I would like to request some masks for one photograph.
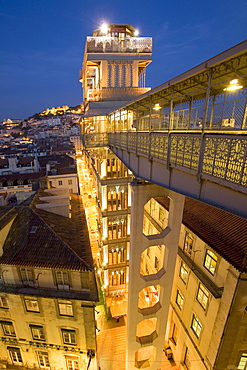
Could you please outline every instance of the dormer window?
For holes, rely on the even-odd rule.
[[[34,273],[32,269],[28,268],[20,268],[19,271],[21,280],[24,285],[30,286],[34,286],[35,281],[34,280]]]
[[[31,227],[30,233],[34,233],[32,234],[36,233],[37,227],[38,226],[32,226],[32,229]]]
[[[66,271],[55,271],[55,274],[56,284],[59,290],[60,289],[65,290],[69,290],[70,286],[70,277],[68,272]]]

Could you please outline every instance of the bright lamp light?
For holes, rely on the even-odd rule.
[[[155,106],[153,108],[153,110],[157,110],[157,111],[161,109],[161,105],[160,107],[159,103],[155,104]]]
[[[100,27],[101,33],[103,34],[107,34],[108,30],[108,24],[107,23],[103,23]]]
[[[232,81],[231,79],[229,86],[225,88],[224,87],[224,91],[234,91],[240,89],[244,88],[243,87],[243,86],[238,84],[238,79],[233,79]]]

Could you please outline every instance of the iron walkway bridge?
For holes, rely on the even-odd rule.
[[[247,41],[243,42],[177,77],[153,89],[108,115],[106,132],[83,133],[83,140],[85,147],[89,149],[93,147],[107,146],[117,155],[136,177],[142,179],[243,216],[247,218],[247,74]]]

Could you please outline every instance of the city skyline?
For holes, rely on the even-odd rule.
[[[124,5],[118,1],[110,1],[105,5],[98,1],[92,3],[73,0],[69,3],[64,1],[42,2],[25,0],[20,4],[17,0],[1,1],[0,13],[2,33],[1,61],[0,65],[2,86],[0,101],[0,121],[10,118],[15,119],[24,119],[47,108],[66,105],[74,106],[82,102],[81,85],[78,81],[86,37],[92,35],[93,31],[104,21],[111,23],[128,23],[140,30],[140,36],[153,37],[153,61],[147,70],[146,87],[155,87],[231,47],[241,42],[246,38],[245,23],[245,16],[247,9],[247,2],[243,0],[239,1],[238,7],[231,1],[224,2],[224,9],[221,1],[210,1],[205,4],[199,3],[193,0],[185,5],[180,1],[170,3],[163,1],[153,3],[136,1],[132,2],[128,0]]]

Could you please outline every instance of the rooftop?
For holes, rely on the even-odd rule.
[[[247,272],[247,219],[233,214],[224,210],[212,206],[194,199],[185,196],[184,210],[182,223],[187,227],[211,247],[228,262],[241,272]],[[167,209],[169,206],[167,198],[154,198]]]
[[[40,201],[40,197],[47,196],[47,192],[39,189],[30,206],[0,207],[0,227],[1,229],[9,223],[13,221],[3,246],[3,254],[0,258],[0,263],[5,264],[23,266],[29,266],[43,268],[54,268],[70,270],[89,271],[93,270],[93,265],[86,223],[85,214],[80,201],[79,196],[71,195],[71,202],[72,214],[71,218],[64,217],[35,207]]]

